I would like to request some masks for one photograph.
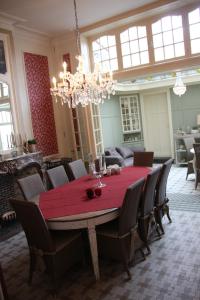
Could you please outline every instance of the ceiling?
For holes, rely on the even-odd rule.
[[[69,30],[75,29],[75,22],[73,0],[0,0],[0,16],[8,18],[12,20],[19,26],[33,29],[34,30],[45,33],[51,36],[55,36],[60,35]],[[92,24],[101,20],[115,16],[122,13],[155,1],[156,0],[83,0],[76,0],[77,4],[77,8],[79,27],[83,27]]]

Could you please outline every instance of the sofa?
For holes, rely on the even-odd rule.
[[[109,147],[105,148],[105,156],[106,166],[117,164],[118,165],[121,167],[125,167],[133,165],[134,161],[134,152],[146,151],[145,150],[145,148],[141,146],[142,147],[132,146],[120,146],[116,147]]]

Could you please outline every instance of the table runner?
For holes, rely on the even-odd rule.
[[[39,202],[39,206],[45,219],[67,216],[96,211],[112,208],[116,208],[121,207],[127,187],[139,179],[146,176],[150,171],[150,169],[146,167],[128,167],[122,169],[121,174],[117,175],[107,176],[103,177],[101,182],[106,183],[106,186],[102,188],[102,195],[98,197],[92,199],[88,199],[86,195],[86,189],[92,187],[98,182],[97,179],[94,179],[89,176],[85,176],[76,180],[70,182],[62,186],[41,194]]]

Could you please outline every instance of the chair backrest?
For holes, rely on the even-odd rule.
[[[83,176],[87,175],[87,171],[83,162],[81,159],[80,159],[69,163],[69,166],[73,175],[74,179],[77,179]]]
[[[187,160],[191,160],[193,158],[193,154],[190,152],[190,148],[191,149],[193,148],[194,138],[195,137],[185,137],[187,138],[183,138],[183,140],[185,145],[187,157]]]
[[[200,143],[200,137],[194,137],[194,143]]]
[[[162,166],[162,170],[161,168],[160,176],[159,176],[156,188],[156,192],[155,205],[158,206],[163,204],[166,198],[166,190],[168,177],[173,161],[173,159],[168,159]]]
[[[138,152],[134,152],[134,166],[145,166],[152,167],[153,164],[154,152],[146,151],[142,151]]]
[[[16,213],[17,219],[21,224],[26,235],[27,240],[29,247],[34,247],[43,251],[49,252],[54,250],[54,248],[52,240],[46,223],[39,208],[35,203],[31,202],[11,199],[10,201]]]
[[[45,188],[41,179],[41,178],[38,173],[31,175],[17,180],[21,190],[26,200],[29,200],[34,197],[38,195],[43,192],[45,192]]]
[[[62,165],[61,165],[54,168],[50,169],[46,171],[49,179],[53,187],[54,188],[55,188],[69,182],[69,180],[64,168]]]
[[[137,222],[138,210],[141,196],[145,180],[146,179],[141,179],[134,183],[134,184],[130,185],[126,191],[122,206],[120,211],[119,222],[119,229],[118,233],[120,237],[121,236],[129,232],[130,232],[130,230],[136,226]]]
[[[200,144],[198,143],[194,143],[196,144],[193,144],[195,155],[195,167],[196,169],[200,169]]]
[[[151,171],[152,172],[148,174],[145,184],[141,199],[140,206],[140,213],[142,217],[143,217],[150,214],[153,211],[155,200],[156,185],[161,171],[162,167],[159,167],[155,169]]]

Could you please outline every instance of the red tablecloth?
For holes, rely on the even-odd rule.
[[[97,179],[93,179],[88,176],[86,176],[57,188],[41,194],[40,196],[39,205],[45,219],[60,217],[95,211],[118,207],[121,207],[127,187],[139,179],[146,176],[150,171],[150,169],[143,167],[130,167],[122,169],[122,170],[120,175],[114,175],[107,177],[102,178],[102,182],[107,184],[102,189],[102,194],[100,197],[96,197],[91,200],[87,198],[86,193],[86,189],[92,187],[97,183]]]

